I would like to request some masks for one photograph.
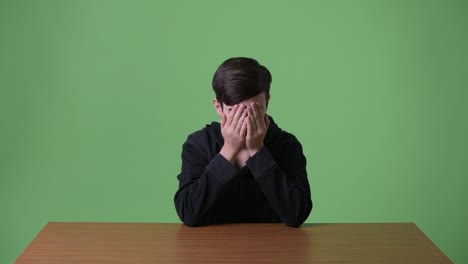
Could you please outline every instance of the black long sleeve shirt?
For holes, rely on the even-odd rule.
[[[220,223],[258,222],[282,222],[291,227],[298,227],[306,220],[312,209],[312,203],[309,183],[307,178],[306,161],[301,145],[294,135],[280,129],[270,116],[270,124],[264,142],[264,147],[254,155],[249,158],[243,168],[237,169],[219,153],[224,143],[219,122],[215,122],[188,136],[187,141],[183,144],[181,172],[178,176],[179,188],[175,195],[174,199],[176,210],[181,220],[188,226],[196,226]]]

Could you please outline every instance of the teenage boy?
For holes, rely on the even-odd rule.
[[[176,210],[181,220],[188,226],[195,226],[224,223],[282,222],[291,227],[298,227],[307,219],[313,207],[306,169],[306,160],[300,143],[295,136],[279,128],[267,111],[270,95],[269,91],[272,78],[267,68],[261,65],[255,59],[239,57],[229,59],[222,63],[215,73],[212,84],[216,97],[213,101],[214,107],[220,118],[220,123],[214,122],[202,129],[188,136],[187,141],[183,144],[181,172],[178,176],[179,186],[174,198]]]

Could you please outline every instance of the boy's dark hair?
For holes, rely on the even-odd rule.
[[[269,93],[272,77],[268,69],[262,65],[258,63],[255,59],[242,57],[228,59],[219,66],[213,77],[212,86],[219,103],[223,106],[223,103],[227,105],[234,105],[264,92],[268,101],[270,95]]]

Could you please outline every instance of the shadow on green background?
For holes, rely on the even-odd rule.
[[[468,171],[468,76],[468,5],[463,1],[286,1],[280,3],[265,1],[0,1],[0,263],[11,263],[48,221],[179,222],[173,206],[173,196],[176,190],[181,147],[188,134],[217,118],[212,106],[211,78],[217,66],[225,59],[235,56],[254,56],[273,73],[272,96],[269,111],[282,128],[295,134],[303,143],[315,207],[307,222],[414,222],[456,263],[468,262],[464,245],[468,244],[467,236],[466,191]]]

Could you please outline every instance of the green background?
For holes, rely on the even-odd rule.
[[[218,118],[212,106],[211,78],[218,65],[227,58],[235,56],[254,57],[271,70],[273,78],[269,111],[282,128],[295,134],[303,144],[315,206],[307,222],[414,222],[456,263],[468,263],[467,205],[468,147],[468,2],[464,1],[165,1],[0,1],[0,263],[11,263],[48,221],[175,222],[179,222],[173,204],[173,196],[177,188],[181,147],[187,135]]]

